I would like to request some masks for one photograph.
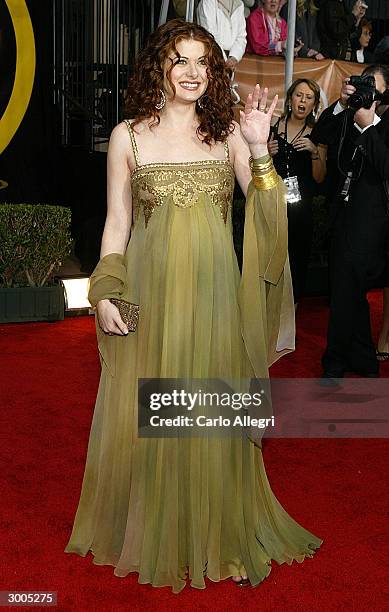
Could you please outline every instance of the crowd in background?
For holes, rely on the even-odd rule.
[[[346,108],[336,101],[317,123],[320,100],[320,89],[314,81],[303,77],[294,81],[287,92],[283,114],[272,127],[268,149],[278,173],[284,180],[287,190],[288,230],[288,247],[294,295],[296,307],[304,291],[312,242],[313,220],[313,196],[320,192],[326,195],[327,208],[339,197],[337,190],[342,179],[336,162],[338,145],[327,146],[328,131],[336,138],[340,128],[325,123]],[[373,65],[365,69],[363,74],[378,74],[384,90],[389,84],[389,35],[382,38],[373,50],[372,43],[373,25],[366,17],[367,5],[364,0],[297,0],[294,50],[295,56],[314,60],[333,59]],[[233,70],[245,53],[267,56],[281,56],[285,54],[288,34],[288,0],[200,0],[196,5],[197,22],[211,32],[222,49],[227,65]],[[366,298],[367,282],[360,282],[359,292],[354,288],[346,293],[351,300],[350,311],[357,303],[361,308],[361,329],[365,328],[364,347],[369,346],[369,356],[363,361],[363,350],[352,352],[353,371],[369,376],[377,376],[378,366],[376,359],[389,360],[389,268],[385,262],[385,273],[376,274],[375,280],[384,286],[384,316],[376,356],[369,329],[369,310]],[[344,322],[329,327],[326,356],[331,353],[334,337],[338,343],[346,332],[354,336],[347,323],[347,312]],[[383,226],[387,220],[381,186],[381,176],[374,176],[379,212],[383,214]],[[389,107],[381,105],[372,123],[360,131],[379,122],[380,138],[386,135],[385,127],[388,122],[382,113]],[[331,300],[331,322],[345,313],[338,305],[345,303],[345,292],[341,288],[340,297],[334,307]],[[334,369],[334,363],[329,364],[323,360],[324,377],[343,376],[344,366]],[[385,249],[386,239],[375,244],[375,251]],[[363,223],[357,227],[365,232],[367,226]],[[350,87],[346,79],[342,85],[346,90]],[[359,176],[355,178],[358,190],[360,181]],[[352,140],[359,136],[355,128]],[[373,132],[363,138],[375,138]],[[333,270],[338,274],[338,266],[332,266]],[[379,261],[387,262],[386,254]],[[338,204],[337,209],[342,209],[342,200]],[[334,288],[337,284],[332,278],[331,284]],[[338,224],[342,216],[337,214]]]
[[[364,63],[370,63],[374,61],[386,62],[389,48],[389,36],[385,36],[378,44],[375,50],[371,48],[372,24],[365,16],[368,5],[362,0],[297,0],[295,30],[295,56],[320,60],[326,58]],[[281,56],[285,54],[288,31],[288,0],[200,0],[196,10],[197,21],[215,36],[216,40],[224,51],[227,63],[233,69],[246,53],[264,56]]]

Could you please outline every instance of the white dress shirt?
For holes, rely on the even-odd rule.
[[[228,56],[234,57],[238,61],[242,60],[246,47],[246,23],[244,15],[244,6],[242,2],[229,19],[219,7],[217,0],[202,0],[199,5],[197,11],[197,19],[199,24],[212,33],[222,50],[228,51]]]
[[[364,53],[363,49],[358,49],[356,52],[356,56],[358,64],[359,63],[365,63],[364,57]]]
[[[354,121],[354,126],[361,134],[369,128],[376,125],[380,122],[380,118],[376,113],[374,116],[373,123],[363,128],[362,128],[355,122]],[[338,101],[333,110],[333,115],[336,115],[345,110],[345,108],[341,105],[339,101]],[[345,202],[349,202],[349,195],[347,194],[345,198],[344,197]]]
[[[373,123],[372,123],[367,126],[363,128],[361,128],[358,124],[354,122],[354,127],[361,133],[362,133],[369,128],[376,125],[380,122],[380,118],[376,113],[374,116]],[[336,115],[345,110],[343,106],[338,101],[335,107],[334,106],[333,115]]]

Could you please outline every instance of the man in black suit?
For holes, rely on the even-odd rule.
[[[348,107],[348,99],[356,90],[349,83],[349,79],[344,80],[339,100],[324,112],[312,134],[312,139],[327,146],[332,152],[337,149],[338,153],[337,176],[338,185],[332,201],[332,232],[329,261],[331,294],[327,346],[322,358],[324,378],[341,378],[347,370],[368,377],[377,377],[379,373],[376,353],[371,334],[370,313],[366,293],[372,288],[382,272],[386,261],[385,248],[389,227],[388,202],[384,186],[385,181],[389,181],[389,112],[379,113],[387,108],[374,101],[369,109],[362,108],[354,112]],[[370,74],[374,76],[377,90],[382,93],[389,87],[389,66],[376,65],[367,68],[362,75]]]

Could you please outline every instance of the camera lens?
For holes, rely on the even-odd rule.
[[[360,109],[363,105],[364,100],[364,96],[360,94],[356,92],[350,96],[348,102],[348,106],[353,109],[356,110]]]

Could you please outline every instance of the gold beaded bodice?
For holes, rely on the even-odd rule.
[[[169,198],[175,206],[182,208],[190,208],[197,205],[202,194],[207,194],[213,205],[219,207],[222,220],[226,223],[230,206],[231,206],[234,187],[234,173],[229,159],[228,144],[225,144],[226,159],[222,160],[210,160],[176,163],[158,163],[140,164],[138,150],[133,131],[130,126],[130,121],[125,121],[130,134],[136,165],[132,175],[133,215],[134,224],[143,210],[143,212],[146,227],[156,207],[164,205]]]

